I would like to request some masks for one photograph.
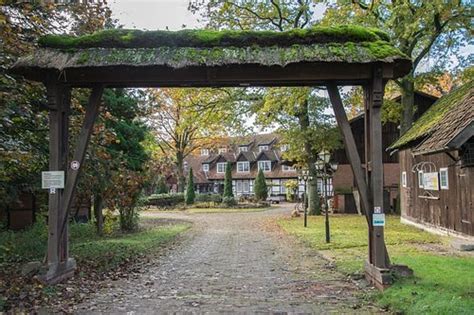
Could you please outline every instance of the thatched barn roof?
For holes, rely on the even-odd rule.
[[[464,143],[456,140],[462,133],[464,138],[469,139],[474,133],[474,81],[467,83],[441,98],[431,106],[429,110],[420,117],[407,132],[402,135],[395,143],[390,146],[389,150],[401,149],[407,147],[413,147],[413,151],[415,155],[439,152],[446,150],[456,149]]]
[[[39,48],[31,55],[19,59],[13,67],[13,71],[35,80],[42,80],[38,71],[56,71],[61,73],[73,69],[101,69],[113,67],[164,67],[174,69],[180,69],[194,67],[223,67],[233,65],[254,65],[268,67],[285,67],[292,64],[316,63],[363,64],[380,62],[394,65],[394,77],[405,74],[411,67],[410,59],[394,47],[387,41],[388,35],[376,29],[347,26],[317,27],[305,30],[294,30],[286,32],[233,31],[185,30],[174,32],[166,31],[108,30],[80,37],[60,35],[48,35],[39,40]]]

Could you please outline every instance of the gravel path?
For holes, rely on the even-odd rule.
[[[91,296],[77,308],[79,313],[118,313],[141,314],[176,313],[330,313],[378,313],[377,309],[364,304],[359,297],[362,292],[340,274],[323,258],[299,245],[291,238],[277,231],[271,226],[277,216],[289,215],[291,208],[282,206],[268,211],[251,213],[201,214],[161,213],[156,215],[164,218],[181,219],[193,222],[193,228],[170,250],[160,257],[134,278],[112,281],[106,285],[109,287]]]

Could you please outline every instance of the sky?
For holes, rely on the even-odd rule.
[[[198,17],[187,10],[188,4],[188,0],[110,0],[109,2],[114,17],[118,19],[120,24],[123,24],[125,28],[132,28],[153,30],[160,29],[178,30],[183,28],[183,24],[187,28],[197,28],[200,26],[198,22]]]

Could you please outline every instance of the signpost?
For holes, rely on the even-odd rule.
[[[64,189],[65,176],[64,171],[44,171],[46,172],[42,172],[42,189],[49,189],[52,193],[57,189]]]

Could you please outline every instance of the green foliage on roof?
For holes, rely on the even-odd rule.
[[[291,46],[297,44],[305,45],[317,43],[374,42],[383,41],[388,43],[389,39],[387,34],[377,29],[364,27],[356,25],[338,25],[340,26],[322,27],[318,26],[307,29],[296,29],[284,32],[262,31],[244,31],[228,30],[220,31],[208,30],[148,31],[121,29],[106,30],[78,37],[66,35],[47,35],[39,39],[39,46],[66,50],[88,48],[146,48],[169,47],[196,47],[209,48],[213,47],[282,46]]]
[[[443,118],[445,114],[449,111],[465,97],[469,95],[470,91],[474,88],[474,80],[456,89],[456,90],[442,97],[436,102],[415,122],[413,126],[394,143],[389,149],[396,149],[405,146],[414,141],[426,136],[432,132]]]

